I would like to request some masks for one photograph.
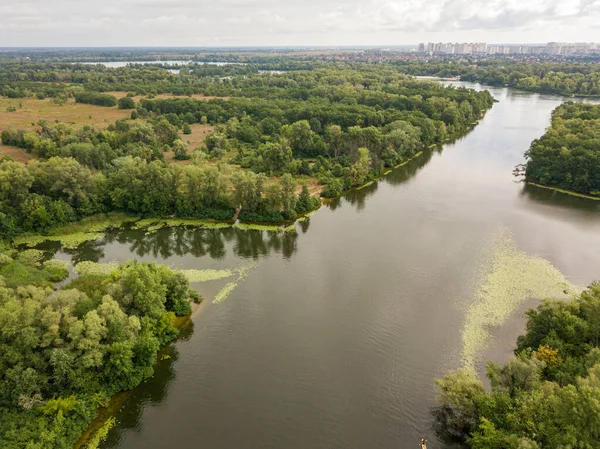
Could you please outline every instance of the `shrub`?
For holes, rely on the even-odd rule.
[[[135,103],[134,99],[128,96],[124,97],[123,97],[118,100],[118,108],[121,109],[134,109],[135,107]]]

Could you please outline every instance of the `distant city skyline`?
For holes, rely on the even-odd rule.
[[[419,44],[417,51],[421,53],[433,55],[523,55],[531,54],[546,55],[587,55],[600,53],[600,44],[591,42],[583,43],[557,42],[551,42],[544,44],[489,44],[485,42],[474,42],[454,43],[450,42],[444,43],[429,42]]]
[[[55,0],[50,4],[37,0],[3,0],[0,9],[3,25],[0,29],[0,47],[45,46],[268,46],[415,45],[421,42],[490,42],[508,44],[540,43],[553,41],[584,42],[600,39],[600,0],[380,0],[307,0],[300,2],[285,0],[89,0],[82,2],[71,0]]]

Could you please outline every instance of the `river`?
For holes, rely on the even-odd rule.
[[[244,449],[415,448],[421,436],[429,438],[432,449],[444,447],[430,430],[435,378],[460,365],[466,313],[472,305],[493,236],[502,231],[525,254],[546,259],[572,283],[583,288],[600,275],[600,203],[516,183],[511,172],[533,139],[541,136],[549,123],[551,111],[564,100],[560,97],[519,92],[504,88],[489,88],[498,101],[471,133],[442,149],[433,150],[364,189],[349,194],[297,225],[297,234],[277,234],[264,231],[164,229],[147,235],[140,231],[111,232],[102,240],[70,253],[77,260],[122,261],[133,257],[165,263],[176,268],[195,269],[248,267],[248,275],[237,282],[227,299],[215,304],[210,302],[230,279],[193,284],[206,300],[194,318],[193,327],[169,350],[170,358],[159,361],[155,377],[132,392],[117,415],[118,423],[102,447],[127,449],[176,448]],[[522,327],[523,306],[504,323],[492,330],[494,341],[475,358],[479,370],[488,354],[505,361]]]

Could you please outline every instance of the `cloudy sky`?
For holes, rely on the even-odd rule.
[[[554,41],[600,41],[600,0],[257,0],[0,0],[0,47],[15,46],[243,46],[320,45],[400,45],[431,41],[485,41],[491,43],[528,43]]]

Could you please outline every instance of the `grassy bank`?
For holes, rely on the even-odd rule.
[[[588,195],[580,193],[573,191],[563,189],[556,187],[548,186],[537,183],[538,182],[527,181],[528,184],[537,187],[544,189],[555,191],[560,193],[576,197],[588,199],[598,201],[600,201],[600,197],[596,196]]]

